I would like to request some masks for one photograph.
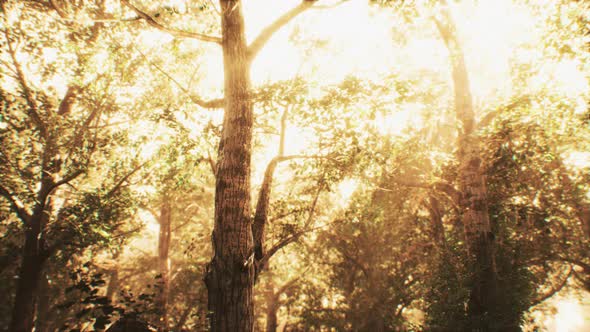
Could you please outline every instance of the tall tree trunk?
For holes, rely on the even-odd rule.
[[[455,24],[447,8],[443,8],[443,22],[436,21],[439,31],[445,42],[450,54],[455,97],[455,106],[456,116],[460,127],[458,135],[458,149],[457,156],[459,161],[458,180],[460,195],[459,205],[462,210],[462,219],[469,258],[467,264],[471,274],[470,287],[470,295],[468,303],[468,313],[475,325],[470,327],[471,330],[484,331],[490,330],[489,321],[494,312],[498,310],[497,295],[498,288],[495,260],[494,238],[489,217],[486,179],[482,163],[479,142],[474,132],[475,124],[475,118],[473,104],[463,52],[457,37]]]
[[[300,279],[301,275],[293,278],[284,284],[278,289],[275,291],[275,286],[272,275],[269,277],[269,281],[265,295],[265,299],[267,303],[266,318],[266,332],[275,332],[279,328],[278,321],[278,311],[283,304],[281,300],[281,295],[294,286]]]
[[[278,325],[278,318],[277,314],[280,307],[279,298],[275,294],[274,288],[274,284],[272,276],[269,276],[269,281],[267,286],[266,297],[267,306],[266,315],[266,332],[276,332]]]
[[[24,252],[21,264],[17,286],[16,296],[9,331],[14,332],[28,332],[32,331],[35,314],[35,304],[37,295],[39,279],[42,271],[42,266],[45,260],[42,251],[42,242],[39,236],[40,235],[41,219],[38,214],[32,218],[25,232],[25,237]]]
[[[254,326],[253,303],[254,270],[253,235],[251,225],[251,211],[250,182],[253,111],[252,103],[249,98],[250,82],[248,53],[245,35],[241,1],[220,0],[222,20],[222,43],[224,63],[224,76],[225,110],[222,135],[219,147],[216,180],[215,211],[215,220],[212,238],[214,254],[207,271],[206,282],[208,290],[208,304],[210,315],[210,326],[212,331],[236,331],[247,332],[252,331]]]
[[[164,197],[160,210],[159,221],[160,228],[159,232],[158,251],[158,263],[159,273],[161,276],[161,287],[157,300],[158,306],[161,311],[160,324],[161,331],[168,331],[168,302],[170,282],[169,250],[171,234],[171,209],[170,202],[168,197]]]
[[[49,318],[51,301],[51,297],[49,293],[50,289],[49,281],[47,276],[47,272],[41,274],[42,275],[39,281],[39,293],[37,307],[37,312],[35,326],[35,332],[49,332],[50,330]]]
[[[429,212],[431,224],[434,240],[434,244],[437,248],[440,255],[446,255],[446,245],[444,229],[442,218],[443,214],[441,210],[440,203],[438,199],[435,195],[431,194],[429,197],[429,201],[427,204],[427,208]]]

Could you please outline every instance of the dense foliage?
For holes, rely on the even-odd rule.
[[[212,1],[1,0],[0,39],[0,289],[0,331],[112,331],[137,330],[180,331],[223,330],[219,312],[212,311],[211,296],[223,293],[226,278],[254,299],[242,303],[253,315],[244,321],[258,331],[520,331],[549,329],[555,299],[577,298],[579,307],[587,306],[590,283],[590,33],[589,6],[582,1],[304,1],[291,7],[269,1]],[[220,247],[218,242],[242,232],[238,220],[224,217],[246,213],[248,234]],[[235,141],[226,129],[250,126],[252,142]],[[252,247],[251,253],[227,264],[226,251]],[[231,35],[234,16],[243,13],[247,30]],[[244,82],[223,81],[237,68],[245,69]],[[486,212],[481,224],[465,217],[478,208]],[[243,56],[246,61],[222,59],[221,50]],[[248,38],[231,47],[227,43],[240,33]],[[255,13],[264,9],[276,14],[274,18]],[[473,203],[473,191],[485,193]],[[463,106],[471,102],[472,118]]]

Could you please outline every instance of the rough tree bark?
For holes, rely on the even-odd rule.
[[[27,332],[32,330],[35,313],[36,296],[39,282],[46,256],[42,249],[43,245],[39,238],[41,223],[40,218],[31,218],[31,222],[26,231],[24,249],[19,276],[15,301],[12,316],[10,328],[10,332]]]
[[[313,5],[314,1],[305,1],[280,17],[261,32],[249,47],[246,43],[242,2],[238,0],[220,0],[222,38],[221,43],[224,62],[224,93],[225,111],[216,167],[215,219],[212,237],[214,255],[208,266],[205,280],[208,290],[208,302],[210,329],[214,331],[252,331],[254,327],[253,304],[253,288],[255,280],[255,269],[254,236],[252,228],[250,182],[252,137],[253,133],[253,106],[250,97],[250,65],[255,57],[272,36],[277,31],[295,17]]]
[[[209,298],[210,326],[212,331],[253,331],[253,305],[254,266],[253,261],[253,237],[251,225],[250,191],[251,152],[253,117],[252,102],[249,97],[250,83],[249,66],[241,1],[221,0],[222,29],[223,41],[225,108],[222,136],[219,147],[216,175],[215,214],[214,230],[212,236],[214,255],[208,267],[206,278]]]

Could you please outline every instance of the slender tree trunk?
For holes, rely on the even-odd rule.
[[[251,211],[250,182],[253,112],[252,103],[249,98],[250,82],[248,58],[241,1],[220,0],[222,20],[222,43],[224,63],[224,74],[225,110],[222,135],[219,147],[216,180],[215,211],[215,220],[212,238],[214,255],[208,267],[206,282],[209,296],[208,301],[210,325],[212,331],[251,332],[254,326],[253,303],[254,269],[253,236],[251,225]]]
[[[109,271],[108,277],[109,281],[107,287],[106,296],[112,304],[116,300],[116,296],[119,289],[119,283],[120,285],[119,276],[119,257],[121,253],[121,250],[117,250],[113,253],[112,258],[114,265]]]
[[[276,332],[278,325],[278,318],[277,314],[280,307],[279,298],[275,295],[274,288],[274,283],[272,280],[272,276],[269,279],[269,284],[267,285],[266,298],[267,305],[266,316],[266,332]]]
[[[110,270],[109,275],[109,282],[107,286],[106,298],[107,297],[112,303],[116,298],[116,294],[119,288],[119,279],[118,266],[115,266],[114,268]]]
[[[434,244],[438,249],[439,253],[442,255],[446,255],[446,243],[443,223],[442,218],[443,213],[441,210],[440,203],[434,195],[429,195],[429,201],[427,207],[430,215],[431,225],[434,237]]]
[[[17,286],[16,296],[9,331],[14,332],[28,332],[32,331],[35,314],[35,305],[37,294],[39,281],[42,271],[42,266],[45,260],[42,254],[41,242],[39,237],[41,221],[39,217],[33,217],[25,233],[25,237],[24,252],[21,264]]]
[[[162,331],[168,331],[168,302],[170,282],[169,250],[171,234],[171,209],[170,202],[168,197],[164,197],[164,201],[161,206],[159,220],[160,228],[159,232],[158,253],[158,262],[159,272],[161,276],[161,287],[157,300],[158,306],[161,311],[160,323]]]

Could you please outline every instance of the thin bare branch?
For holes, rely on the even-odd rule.
[[[53,184],[50,188],[49,192],[51,192],[60,186],[61,186],[68,183],[84,173],[84,170],[77,170],[66,176],[65,177],[58,181],[54,183]]]
[[[195,39],[203,41],[216,43],[221,45],[222,39],[216,36],[211,36],[204,34],[174,29],[165,26],[158,22],[151,16],[138,8],[132,4],[127,0],[120,0],[123,4],[132,10],[140,17],[144,20],[151,26],[174,36],[179,37]]]
[[[139,165],[132,170],[120,179],[106,195],[106,197],[110,197],[115,194],[130,177],[142,168],[149,162],[147,161]]]
[[[140,49],[134,46],[134,47],[147,62],[163,75],[170,81],[176,85],[182,92],[189,96],[190,100],[194,103],[204,108],[209,109],[217,109],[225,107],[225,98],[220,98],[207,101],[191,93],[188,88],[186,88],[171,75],[164,70],[159,66],[148,58]]]

